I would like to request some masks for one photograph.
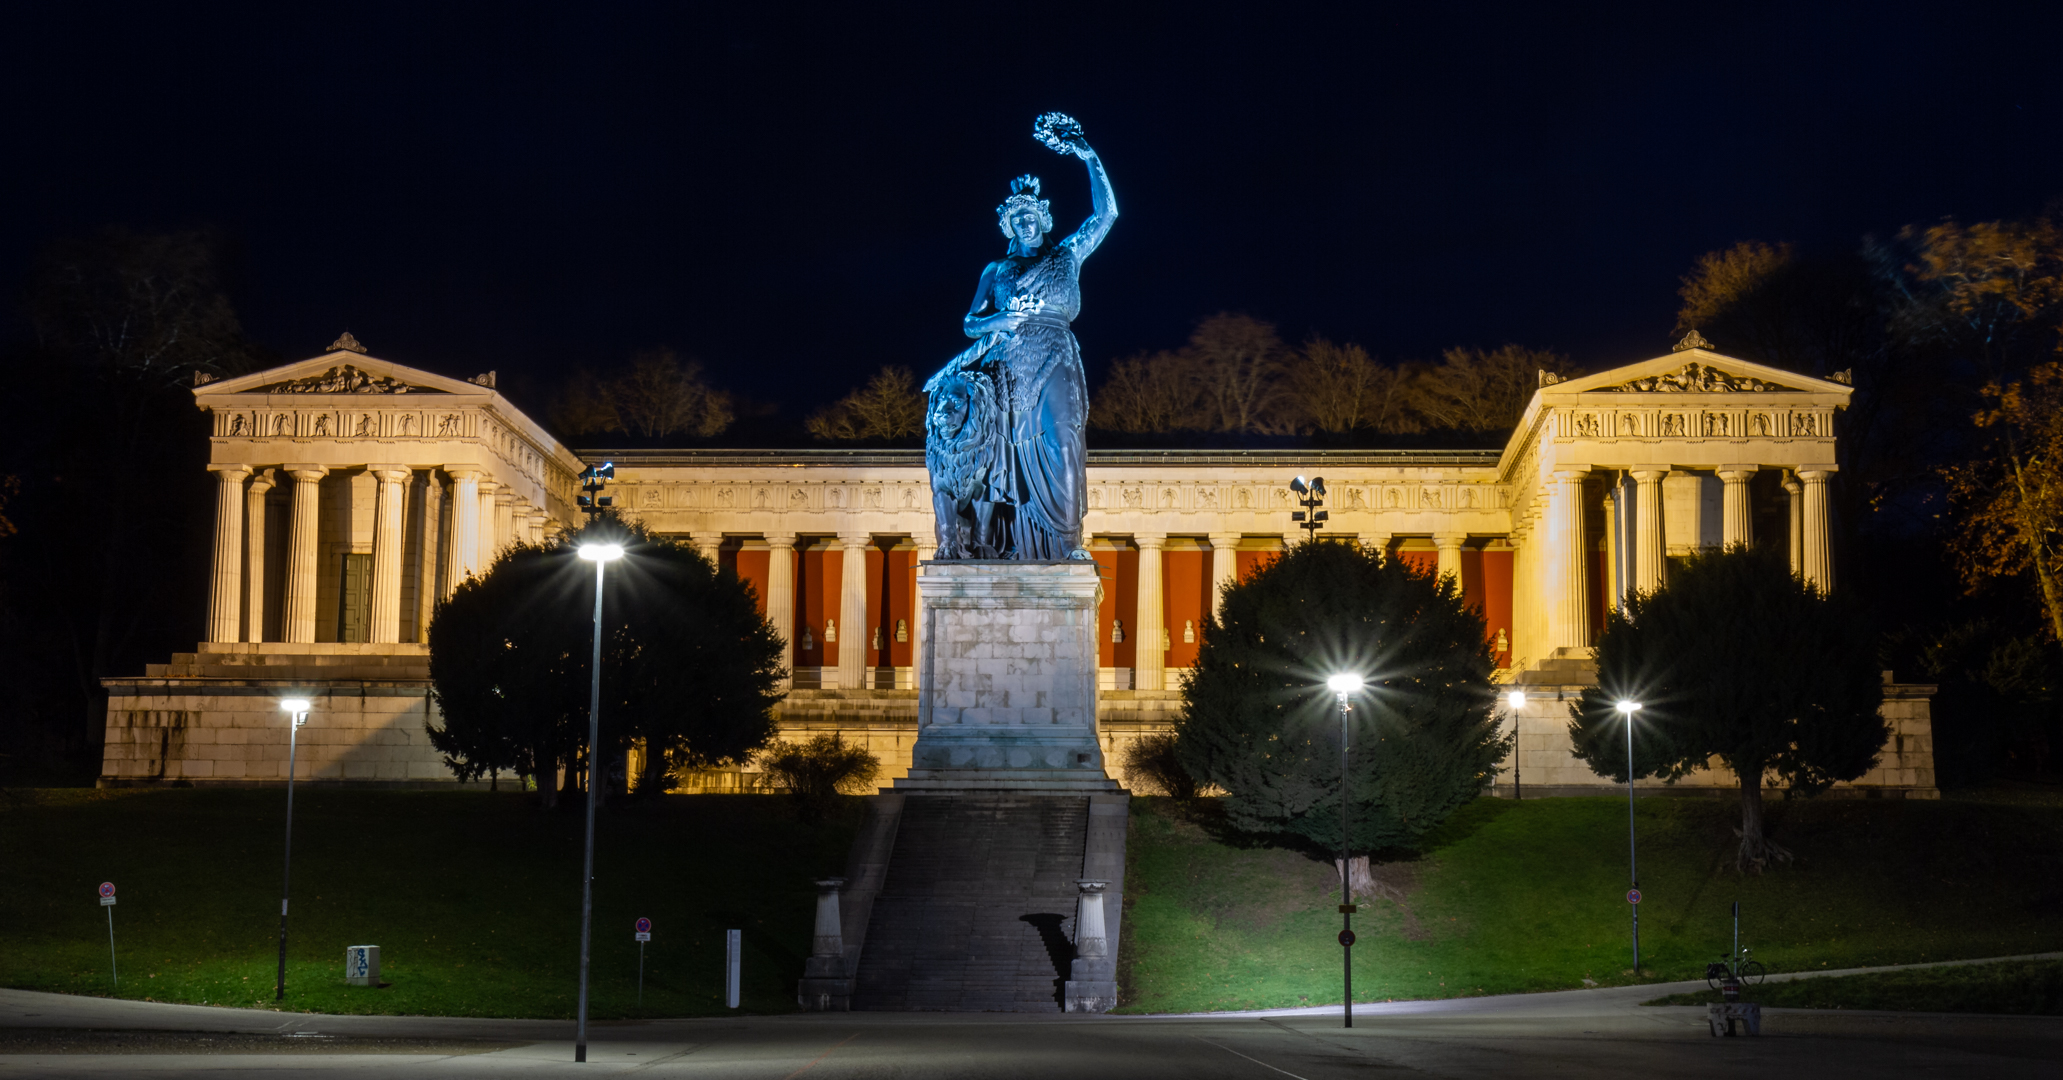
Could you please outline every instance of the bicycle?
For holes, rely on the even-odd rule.
[[[1766,977],[1766,969],[1762,963],[1751,958],[1749,947],[1739,947],[1738,953],[1728,955],[1716,962],[1708,963],[1706,971],[1709,988],[1720,990],[1730,977],[1739,985],[1760,985]]]

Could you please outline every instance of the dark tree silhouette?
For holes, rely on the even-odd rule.
[[[506,551],[482,578],[466,580],[438,610],[430,632],[432,681],[444,725],[429,727],[430,738],[462,780],[506,769],[537,776],[544,790],[559,767],[567,768],[566,790],[577,787],[585,770],[594,566],[577,558],[577,545],[595,539],[624,543],[627,555],[609,568],[604,599],[601,748],[615,762],[634,741],[645,746],[645,772],[636,789],[646,796],[663,790],[671,768],[741,763],[773,739],[783,643],[757,610],[751,586],[686,545],[647,533],[642,526],[604,518],[550,546],[519,545]]]
[[[1341,762],[1336,698],[1324,687],[1328,676],[1345,670],[1361,674],[1368,686],[1353,701],[1349,772],[1350,846],[1364,852],[1411,845],[1481,791],[1510,747],[1491,717],[1493,664],[1480,615],[1463,604],[1453,579],[1436,581],[1380,554],[1343,543],[1313,542],[1295,546],[1249,579],[1226,588],[1222,618],[1208,618],[1198,658],[1184,689],[1186,708],[1177,730],[1180,763],[1197,782],[1225,790],[1228,818],[1235,827],[1255,833],[1288,833],[1336,850],[1340,841]]]
[[[1738,548],[1693,556],[1672,569],[1665,587],[1636,596],[1610,615],[1596,651],[1599,683],[1571,707],[1574,753],[1600,775],[1625,783],[1629,761],[1623,717],[1614,709],[1620,700],[1638,701],[1632,753],[1634,776],[1677,779],[1718,759],[1739,778],[1742,814],[1738,866],[1758,871],[1772,858],[1787,862],[1791,854],[1764,837],[1762,792],[1765,776],[1775,777],[1796,794],[1813,795],[1840,781],[1857,779],[1873,767],[1890,729],[1877,712],[1883,696],[1875,635],[1844,595],[1826,596],[1789,571],[1780,555],[1761,549]]]

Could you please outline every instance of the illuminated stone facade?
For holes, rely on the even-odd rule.
[[[787,737],[835,729],[883,759],[886,781],[906,776],[915,735],[921,631],[915,615],[917,566],[933,548],[931,503],[921,451],[571,451],[496,393],[491,375],[459,381],[365,356],[348,340],[323,357],[194,389],[213,426],[211,468],[218,477],[216,554],[206,642],[137,678],[112,679],[104,782],[277,782],[285,771],[286,735],[272,702],[289,689],[313,693],[317,709],[302,737],[302,776],[428,783],[449,778],[422,732],[430,704],[424,632],[435,600],[514,538],[543,539],[575,524],[575,476],[586,460],[614,460],[616,505],[660,532],[683,537],[752,583],[789,649],[794,686],[780,713]],[[1104,581],[1098,616],[1098,736],[1118,779],[1124,743],[1166,724],[1216,590],[1298,539],[1289,479],[1324,475],[1331,519],[1321,538],[1372,545],[1435,573],[1456,575],[1468,600],[1482,609],[1503,677],[1534,690],[1519,718],[1521,783],[1540,792],[1597,789],[1603,782],[1569,754],[1561,694],[1590,680],[1589,648],[1617,596],[1664,580],[1670,556],[1736,541],[1783,542],[1806,577],[1832,585],[1826,484],[1836,470],[1834,419],[1851,388],[1690,348],[1593,375],[1543,384],[1504,449],[1476,451],[1091,451],[1086,529]],[[1934,791],[1926,687],[1895,687],[1885,705],[1897,731],[1879,769],[1857,786],[1925,797]],[[704,791],[751,786],[750,772],[699,776]],[[1682,784],[1728,782],[1706,773]]]

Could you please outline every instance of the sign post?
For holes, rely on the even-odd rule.
[[[651,930],[652,924],[649,918],[639,917],[635,923],[635,938],[639,945],[640,958],[639,965],[638,990],[638,1005],[642,1006],[642,987],[646,945],[651,939]]]
[[[106,910],[107,915],[110,949],[111,975],[114,986],[119,987],[118,967],[116,961],[114,934],[112,922],[112,908],[116,905],[115,886],[110,882],[102,882],[99,887],[98,892],[101,906]]]
[[[726,931],[726,985],[727,1007],[735,1009],[740,1006],[742,931],[738,929],[731,929]]]

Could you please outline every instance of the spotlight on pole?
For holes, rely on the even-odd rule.
[[[1643,707],[1641,703],[1622,699],[1614,707],[1625,719],[1628,774],[1627,784],[1628,804],[1630,889],[1628,893],[1628,900],[1631,911],[1633,969],[1637,978],[1640,970],[1640,952],[1638,934],[1638,906],[1640,899],[1637,870],[1637,846],[1634,813],[1633,725],[1635,714]]]
[[[1342,894],[1339,910],[1343,917],[1343,927],[1338,938],[1343,950],[1343,989],[1344,1027],[1352,1028],[1352,982],[1351,949],[1356,939],[1350,925],[1355,908],[1351,893],[1349,823],[1349,717],[1352,695],[1362,690],[1365,681],[1359,674],[1343,672],[1329,676],[1326,686],[1336,695],[1341,725],[1341,847],[1340,870]]]
[[[1290,483],[1291,490],[1298,496],[1297,504],[1305,509],[1292,512],[1290,520],[1307,533],[1307,541],[1314,539],[1316,530],[1324,527],[1329,517],[1328,512],[1318,508],[1323,504],[1326,492],[1323,477],[1315,477],[1307,482],[1303,476],[1297,476]]]
[[[286,969],[288,922],[288,901],[290,890],[292,818],[293,810],[293,786],[296,767],[298,729],[305,724],[312,704],[308,698],[290,698],[278,701],[280,708],[291,715],[289,765],[287,776],[287,797],[277,977],[275,1001],[283,1001]]]
[[[582,890],[583,894],[575,1062],[586,1062],[591,940],[594,835],[600,767],[599,722],[601,643],[605,568],[608,564],[624,556],[622,544],[593,542],[579,545],[577,552],[581,559],[595,563],[596,574],[589,722],[586,833]],[[600,479],[595,479],[587,490],[599,491]],[[601,466],[613,474],[613,466]],[[605,507],[609,500],[600,500]]]

